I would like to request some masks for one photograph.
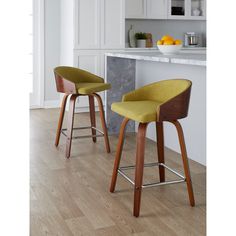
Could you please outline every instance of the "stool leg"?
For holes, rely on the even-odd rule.
[[[67,94],[65,94],[63,98],[61,106],[59,119],[58,124],[56,136],[55,143],[56,148],[59,144],[60,137],[61,131],[62,126],[64,117],[65,110],[67,99],[69,95]]]
[[[74,116],[74,112],[76,99],[78,95],[76,94],[72,94],[70,98],[69,105],[68,121],[67,126],[67,133],[66,150],[66,158],[69,158],[70,156],[71,148],[72,136],[73,130]]]
[[[163,126],[163,122],[156,122],[156,128],[157,144],[158,158],[158,162],[163,164],[165,163],[164,154],[164,141]],[[163,166],[159,166],[159,172],[160,182],[165,182],[165,168]]]
[[[104,136],[105,143],[106,147],[107,153],[110,153],[110,148],[108,136],[107,129],[106,125],[104,112],[103,107],[102,99],[101,98],[98,94],[94,93],[93,96],[95,96],[98,102],[99,109],[100,115],[100,117],[102,125]]]
[[[140,208],[141,197],[142,187],[143,175],[144,163],[145,143],[146,131],[148,123],[140,123],[138,129],[137,139],[136,158],[135,178],[134,198],[133,216],[137,217],[139,216]]]
[[[183,162],[184,169],[186,180],[188,192],[190,204],[191,206],[195,206],[195,203],[193,190],[192,185],[191,178],[188,161],[187,153],[186,148],[183,131],[180,123],[176,120],[177,121],[172,121],[172,122],[175,126],[177,130],[178,134],[179,141],[180,145],[182,158]]]
[[[95,114],[95,110],[94,97],[90,95],[87,97],[89,97],[89,101],[90,117],[91,125],[92,127],[96,127],[96,121]],[[91,129],[92,135],[96,135],[96,130],[92,128]],[[96,137],[92,137],[93,142],[95,143],[96,141]]]
[[[120,128],[120,132],[118,142],[116,154],[114,165],[113,171],[111,184],[110,187],[110,192],[114,192],[116,184],[117,177],[118,171],[119,166],[122,152],[124,140],[125,129],[127,124],[129,120],[128,118],[124,118],[123,122],[122,123]]]

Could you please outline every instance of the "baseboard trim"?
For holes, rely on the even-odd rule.
[[[54,108],[59,108],[60,106],[60,100],[48,100],[44,101],[44,107],[45,109]]]
[[[32,110],[37,109],[41,109],[43,107],[41,106],[35,105],[31,105],[30,108]]]

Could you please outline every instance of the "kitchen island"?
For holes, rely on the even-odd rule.
[[[167,79],[182,78],[191,80],[193,82],[190,102],[188,118],[180,120],[184,130],[189,158],[190,158],[202,164],[206,165],[206,50],[194,50],[181,50],[178,54],[172,55],[163,55],[158,50],[144,51],[124,51],[106,54],[106,82],[111,83],[112,87],[107,93],[105,97],[105,105],[106,115],[109,133],[119,133],[120,124],[123,118],[110,110],[111,104],[114,102],[121,101],[122,95],[135,89],[154,82]],[[171,123],[165,122],[165,146],[180,153],[176,131]],[[147,133],[147,137],[156,141],[156,135],[155,124],[151,123],[148,128]],[[127,127],[127,132],[135,132],[136,128],[135,122],[130,121]]]

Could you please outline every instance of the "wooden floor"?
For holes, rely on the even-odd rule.
[[[40,235],[83,235],[87,236],[92,235],[104,236],[129,235],[137,236],[156,235],[176,235],[185,236],[196,235],[206,235],[206,184],[206,168],[190,160],[190,166],[196,202],[196,207],[189,207],[186,183],[143,189],[140,218],[132,217],[133,203],[133,187],[120,176],[118,178],[116,192],[111,194],[109,189],[117,141],[117,137],[110,135],[111,153],[106,154],[103,138],[99,138],[95,145],[90,139],[73,140],[71,157],[68,161],[65,157],[65,139],[62,135],[59,148],[55,148],[54,141],[59,113],[59,109],[40,109],[31,111],[31,136],[30,141],[31,145],[30,156],[31,166],[30,171],[31,177],[30,181],[31,199],[30,226],[31,236]],[[135,136],[130,134],[126,138],[121,165],[133,164],[135,159]],[[183,173],[180,155],[166,148],[166,164]],[[146,145],[145,162],[157,161],[155,142],[147,139]],[[157,167],[144,169],[144,182],[157,181],[159,177]],[[89,125],[89,117],[87,113],[76,115],[75,126]],[[167,172],[167,179],[176,178]],[[129,171],[132,177],[134,171]],[[98,118],[96,123],[100,124]]]

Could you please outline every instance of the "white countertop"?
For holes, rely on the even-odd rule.
[[[165,55],[161,53],[160,52],[157,48],[152,48],[148,50],[144,49],[126,49],[122,51],[118,52],[110,53],[106,53],[107,57],[108,56],[131,59],[142,60],[161,62],[167,63],[184,64],[189,65],[206,66],[206,50],[205,48],[185,49],[181,49],[177,54],[171,55]]]

